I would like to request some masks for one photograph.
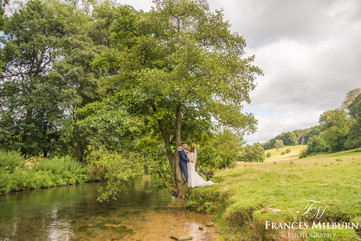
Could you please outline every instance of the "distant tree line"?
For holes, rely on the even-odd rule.
[[[263,148],[266,150],[273,149],[271,148],[276,148],[275,143],[276,145],[277,140],[281,140],[285,146],[305,145],[311,137],[318,135],[319,135],[319,126],[309,128],[305,129],[300,129],[293,131],[289,132],[285,132],[268,141],[267,142],[262,144]]]
[[[283,133],[261,145],[266,149],[276,148],[276,144],[278,140],[282,141],[284,145],[289,146],[300,145],[307,145],[307,149],[304,154],[305,155],[317,152],[336,152],[353,149],[361,147],[361,89],[357,88],[347,93],[346,97],[340,108],[326,111],[319,117],[319,125],[306,129]]]

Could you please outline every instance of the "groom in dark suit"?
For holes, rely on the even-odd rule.
[[[187,154],[186,152],[187,148],[187,144],[186,143],[182,145],[182,149],[179,152],[179,165],[182,171],[187,182],[188,184],[188,177],[187,162],[191,161],[192,162],[194,161],[187,158]]]

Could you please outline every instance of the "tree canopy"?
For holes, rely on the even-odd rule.
[[[236,33],[231,32],[229,23],[223,19],[222,11],[211,12],[207,2],[203,1],[155,1],[156,8],[147,13],[125,6],[119,8],[117,18],[112,30],[111,39],[113,48],[105,52],[93,62],[94,66],[105,68],[116,68],[116,74],[107,80],[105,91],[108,107],[100,105],[98,109],[94,109],[92,116],[96,118],[108,108],[122,110],[127,117],[133,123],[127,123],[128,129],[143,133],[138,139],[138,143],[148,144],[142,139],[147,138],[147,142],[163,149],[169,162],[173,184],[171,192],[175,195],[181,188],[183,181],[179,168],[176,147],[181,145],[182,141],[193,142],[207,142],[207,134],[222,126],[229,127],[240,133],[255,131],[256,121],[252,114],[245,114],[241,112],[244,104],[250,101],[249,92],[255,88],[254,78],[261,73],[260,69],[252,65],[254,57],[243,57],[246,44],[243,38]]]
[[[352,103],[352,104],[348,106],[349,111],[351,116],[355,121],[351,127],[350,134],[351,143],[352,147],[356,148],[360,148],[361,146],[361,95],[359,94]]]
[[[154,1],[155,7],[147,13],[129,6],[103,1],[99,2],[91,0],[78,1],[72,0],[61,1],[30,0],[5,21],[2,59],[5,64],[1,78],[0,93],[2,97],[0,117],[0,140],[2,148],[20,150],[24,156],[71,155],[81,161],[104,167],[108,170],[108,185],[101,198],[118,192],[124,183],[143,171],[156,173],[172,195],[179,196],[184,182],[178,165],[179,157],[176,148],[185,141],[199,148],[210,160],[202,159],[199,166],[207,176],[211,176],[214,169],[230,166],[241,154],[244,133],[255,132],[257,122],[252,113],[242,113],[243,106],[250,101],[250,92],[256,87],[255,78],[263,72],[253,64],[254,56],[245,55],[246,43],[242,36],[231,31],[230,23],[224,20],[222,10],[211,11],[206,0]]]

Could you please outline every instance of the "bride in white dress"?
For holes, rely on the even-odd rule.
[[[197,158],[197,154],[196,150],[194,146],[191,146],[189,151],[187,155],[190,160],[193,160],[193,162],[189,162],[187,163],[188,175],[188,186],[194,188],[194,187],[210,185],[214,184],[214,182],[212,181],[205,181],[195,170],[195,166]]]

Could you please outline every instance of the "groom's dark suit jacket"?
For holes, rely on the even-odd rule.
[[[188,182],[188,177],[187,162],[191,161],[187,158],[187,156],[185,150],[181,150],[179,153],[180,161],[179,160],[179,165],[182,171],[187,182]]]
[[[180,160],[184,162],[189,162],[190,161],[187,157],[185,150],[182,150],[179,152]]]

